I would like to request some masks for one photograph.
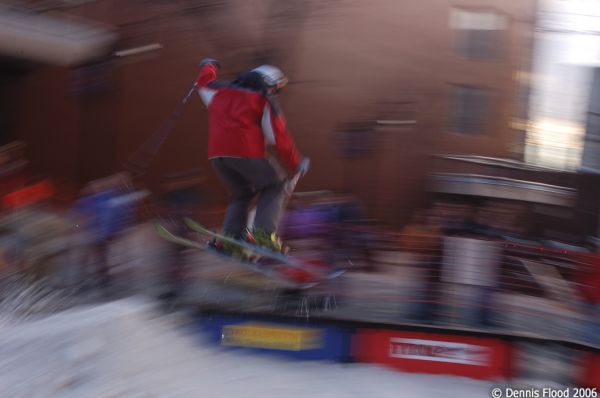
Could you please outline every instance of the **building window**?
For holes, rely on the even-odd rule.
[[[452,85],[450,88],[448,102],[448,130],[451,132],[465,134],[485,134],[487,126],[487,121],[491,104],[492,92],[488,90],[475,87],[466,86]]]
[[[371,127],[357,125],[359,126],[350,126],[338,132],[338,150],[340,155],[345,158],[357,158],[373,156],[376,152],[376,137]]]
[[[498,57],[500,53],[500,44],[501,32],[506,29],[507,21],[506,16],[490,11],[476,11],[460,9],[452,9],[450,15],[450,28],[455,32],[454,37],[454,48],[457,53],[467,58],[476,59],[493,59]]]

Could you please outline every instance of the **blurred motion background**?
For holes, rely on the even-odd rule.
[[[523,348],[524,355],[549,358],[563,353],[576,362],[600,346],[600,258],[597,253],[600,225],[600,3],[595,0],[438,0],[432,1],[360,0],[5,0],[0,3],[0,179],[2,202],[2,306],[6,319],[141,293],[194,308],[211,306],[248,313],[268,313],[431,326],[524,335],[581,345],[574,349]],[[207,113],[196,96],[191,97],[162,144],[154,134],[170,117],[198,74],[198,62],[207,57],[220,59],[222,80],[231,80],[240,72],[265,63],[280,67],[291,81],[279,97],[298,149],[312,160],[311,172],[298,184],[281,232],[299,255],[321,256],[329,263],[349,268],[340,283],[299,294],[274,290],[258,276],[205,254],[169,245],[155,236],[151,223],[161,220],[184,235],[183,216],[192,216],[214,229],[219,227],[227,197],[206,159]],[[159,151],[148,155],[149,169],[134,175],[126,173],[127,161],[153,139]],[[573,384],[577,380],[554,368],[545,372],[542,365],[535,375]],[[35,285],[44,291],[26,300],[19,293]],[[51,293],[71,301],[49,299]],[[46,307],[33,304],[47,299]]]
[[[247,68],[264,63],[279,65],[293,82],[280,100],[299,148],[310,155],[318,172],[306,177],[301,188],[308,190],[328,189],[356,192],[377,217],[398,224],[408,221],[411,210],[422,203],[432,154],[463,154],[500,157],[523,160],[532,72],[536,10],[536,1],[507,2],[501,6],[484,1],[461,4],[449,2],[400,5],[392,1],[379,1],[368,7],[354,1],[131,1],[123,2],[97,1],[70,2],[28,1],[4,4],[3,87],[4,141],[19,139],[27,142],[33,168],[77,186],[119,170],[123,164],[170,113],[195,78],[199,59],[211,54],[223,61],[222,79],[230,79]],[[207,116],[196,99],[186,109],[146,175],[149,184],[156,184],[160,174],[207,166],[205,157]],[[210,186],[218,187],[214,175],[209,172]],[[221,190],[209,193],[223,201]]]

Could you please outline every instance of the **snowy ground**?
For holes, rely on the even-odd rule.
[[[444,397],[451,398],[488,397],[493,384],[460,378],[399,373],[372,365],[305,362],[294,362],[276,358],[223,350],[207,344],[201,337],[187,334],[178,317],[159,315],[148,302],[130,299],[109,304],[73,310],[38,320],[29,320],[19,324],[0,324],[0,396],[15,398],[87,397],[92,398],[151,398],[242,397],[246,398],[285,397],[319,398],[358,397],[378,398],[383,397]]]

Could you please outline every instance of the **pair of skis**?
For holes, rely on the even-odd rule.
[[[247,252],[260,257],[257,261],[242,260],[227,256],[230,258],[238,260],[245,266],[271,279],[276,280],[289,288],[296,289],[307,289],[326,281],[334,279],[342,275],[346,270],[338,270],[332,271],[313,261],[301,259],[281,253],[244,241],[225,236],[214,232],[204,227],[192,219],[186,218],[185,223],[192,230],[202,235],[235,245],[243,249]],[[160,236],[169,241],[191,248],[201,250],[208,250],[220,255],[220,253],[210,249],[208,245],[175,235],[162,225],[156,224],[155,228]]]

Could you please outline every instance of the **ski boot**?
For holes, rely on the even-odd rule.
[[[244,239],[248,242],[272,251],[284,254],[286,254],[289,250],[288,246],[284,246],[280,238],[274,233],[268,233],[260,228],[255,228],[252,232],[248,231]]]
[[[251,255],[243,248],[237,245],[228,242],[224,242],[219,240],[215,238],[211,240],[208,244],[209,248],[223,255],[234,258],[238,259],[241,261],[251,261]],[[226,235],[236,238],[235,236],[228,234]]]

